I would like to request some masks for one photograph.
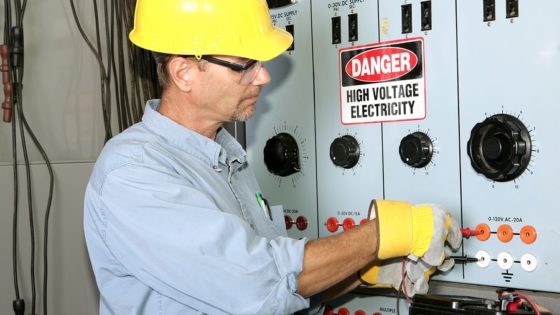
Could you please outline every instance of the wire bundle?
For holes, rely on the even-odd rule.
[[[102,0],[102,8],[98,5],[98,0],[92,0],[95,20],[95,46],[84,31],[73,0],[69,0],[78,30],[99,64],[101,93],[102,97],[102,110],[105,128],[105,142],[113,136],[112,123],[113,100],[117,113],[118,127],[120,131],[141,120],[144,103],[149,99],[158,97],[161,91],[157,81],[156,65],[151,53],[132,44],[128,39],[128,33],[132,30],[136,0],[114,1]]]
[[[38,150],[47,166],[49,174],[49,191],[44,220],[44,232],[43,237],[44,251],[43,262],[44,266],[43,289],[43,313],[47,315],[48,253],[48,226],[53,196],[54,184],[54,176],[51,164],[46,153],[30,127],[23,110],[23,97],[22,93],[24,68],[24,34],[23,21],[27,0],[4,0],[5,10],[5,17],[3,51],[3,63],[2,72],[9,80],[3,80],[4,85],[5,103],[9,102],[13,111],[9,110],[9,115],[4,112],[5,121],[12,123],[12,140],[14,191],[13,208],[13,270],[15,297],[13,304],[15,315],[23,315],[25,311],[25,304],[20,294],[18,275],[18,263],[17,259],[18,241],[18,221],[19,211],[18,202],[19,190],[18,157],[17,148],[18,132],[24,159],[28,208],[30,240],[30,271],[32,296],[31,305],[31,314],[35,314],[37,297],[35,273],[35,233],[34,214],[32,198],[30,163],[26,139],[26,135],[30,137],[33,143]],[[11,21],[15,12],[15,24]]]

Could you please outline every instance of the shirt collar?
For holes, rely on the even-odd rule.
[[[224,128],[220,128],[214,141],[198,133],[179,124],[165,116],[161,115],[158,110],[161,100],[155,99],[147,101],[142,120],[146,127],[163,138],[169,143],[182,150],[192,153],[195,151],[203,158],[209,160],[212,167],[216,167],[220,163],[226,165],[227,161],[243,163],[246,161],[246,153],[237,140],[228,133]]]

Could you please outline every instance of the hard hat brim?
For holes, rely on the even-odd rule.
[[[270,31],[249,42],[247,42],[241,47],[237,47],[231,51],[223,48],[211,49],[205,49],[203,54],[201,51],[189,51],[174,47],[164,47],[152,38],[142,38],[138,33],[133,30],[129,35],[129,39],[136,45],[143,48],[154,52],[166,54],[189,55],[227,55],[257,60],[263,62],[271,60],[284,52],[293,44],[293,36],[288,32],[280,28],[273,26]]]
[[[259,40],[254,42],[253,45],[248,45],[244,47],[245,53],[242,57],[262,61],[268,61],[276,57],[284,52],[293,44],[293,36],[288,32],[275,26],[274,26],[271,32],[264,36]]]

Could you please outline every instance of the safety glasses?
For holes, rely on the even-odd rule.
[[[210,63],[226,67],[236,72],[241,74],[238,79],[237,83],[241,85],[248,85],[254,81],[257,75],[262,67],[262,62],[255,60],[251,60],[244,65],[242,65],[224,60],[205,55],[200,58]]]

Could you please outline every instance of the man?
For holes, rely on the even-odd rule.
[[[410,255],[429,269],[444,262],[443,243],[452,236],[455,248],[460,242],[457,225],[443,210],[427,206],[415,207],[405,203],[380,201],[372,202],[370,221],[342,234],[314,241],[290,239],[283,230],[275,226],[257,202],[254,192],[261,191],[247,163],[245,151],[221,126],[227,121],[243,121],[252,116],[262,87],[270,82],[270,76],[262,62],[274,58],[290,46],[292,39],[288,33],[272,25],[265,0],[138,0],[135,15],[135,27],[129,37],[134,44],[154,52],[159,63],[158,74],[164,90],[160,100],[148,101],[142,121],[109,141],[97,161],[86,190],[84,225],[89,254],[100,292],[100,314],[289,314],[301,310],[311,313],[323,302],[347,292],[361,283],[357,273],[362,269],[363,282],[376,283],[384,273],[376,263],[380,259]],[[401,268],[395,275],[399,286]]]

